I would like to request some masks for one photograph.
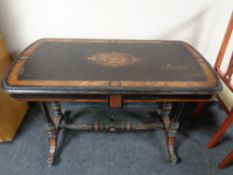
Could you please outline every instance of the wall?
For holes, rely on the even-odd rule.
[[[0,0],[0,31],[3,35],[7,46],[11,53],[15,56],[27,46],[34,41],[40,38],[49,37],[72,38],[96,38],[119,39],[150,39],[183,40],[191,44],[204,55],[211,64],[214,62],[228,22],[232,11],[233,4],[232,0],[154,0],[62,0]]]

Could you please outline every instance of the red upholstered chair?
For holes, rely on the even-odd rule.
[[[229,23],[218,55],[217,58],[214,68],[217,73],[222,81],[223,89],[223,90],[217,97],[217,98],[219,102],[224,108],[227,113],[227,117],[223,123],[214,135],[210,141],[208,145],[209,148],[213,148],[221,138],[226,131],[233,122],[233,81],[232,77],[233,69],[233,54],[232,49],[230,49],[231,53],[231,57],[226,57],[226,51],[230,51],[229,50],[230,45],[229,44],[231,40],[233,43],[233,35],[231,39],[231,36],[233,28],[233,12]],[[233,160],[233,151],[231,151],[225,158],[218,166],[218,167],[222,169],[223,168],[230,164]],[[199,103],[196,108],[194,115],[197,115],[200,111],[201,110],[204,103]]]

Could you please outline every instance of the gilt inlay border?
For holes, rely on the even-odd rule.
[[[9,86],[36,86],[41,87],[45,86],[54,87],[109,87],[152,87],[192,87],[215,87],[217,84],[216,79],[207,62],[203,60],[200,54],[193,49],[193,47],[186,43],[181,41],[159,41],[151,40],[153,41],[147,40],[89,40],[83,39],[85,40],[75,39],[43,39],[35,42],[26,49],[22,54],[17,62],[14,66],[9,75],[7,81]],[[124,43],[143,44],[141,43],[150,44],[156,44],[160,43],[167,44],[173,44],[175,43],[180,44],[184,47],[191,53],[198,63],[203,71],[208,81],[188,81],[190,82],[184,81],[116,81],[118,82],[112,81],[99,80],[91,81],[87,81],[65,80],[19,80],[18,77],[20,71],[26,61],[33,52],[37,47],[46,42],[67,42],[90,43]]]

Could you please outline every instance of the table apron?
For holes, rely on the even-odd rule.
[[[47,95],[49,96],[44,95],[42,96],[24,95],[14,94],[16,95],[11,95],[18,100],[23,101],[44,101],[51,102],[55,101],[66,102],[82,102],[87,103],[85,102],[98,103],[105,103],[109,102],[111,96],[119,96],[122,101],[122,104],[127,103],[145,103],[164,102],[204,102],[211,101],[215,100],[216,96],[216,94],[208,95],[161,95],[142,95],[138,96],[132,95],[123,95],[119,94],[111,95],[90,95],[70,96],[69,97],[63,96],[57,96],[59,97]]]

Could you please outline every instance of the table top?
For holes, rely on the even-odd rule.
[[[118,93],[127,94],[208,94],[215,93],[222,88],[217,77],[211,67],[205,60],[193,47],[186,43],[181,41],[134,40],[89,40],[67,39],[43,39],[35,42],[31,45],[21,54],[7,74],[3,83],[3,89],[12,94],[68,94],[120,94]]]

